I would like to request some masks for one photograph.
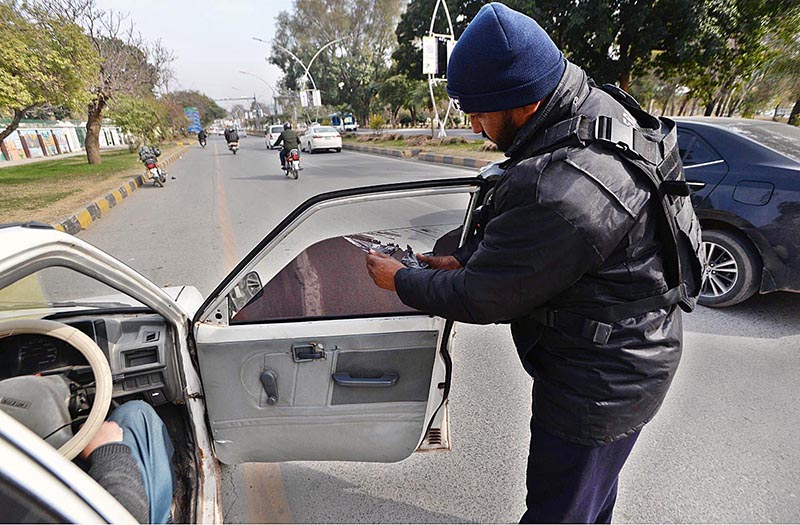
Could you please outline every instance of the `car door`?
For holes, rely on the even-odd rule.
[[[210,296],[194,318],[194,339],[216,456],[224,463],[301,460],[401,461],[417,449],[426,435],[433,445],[442,438],[450,373],[448,346],[451,322],[406,307],[394,293],[377,288],[368,276],[364,260],[369,246],[399,245],[396,259],[413,252],[451,253],[463,240],[483,183],[478,177],[377,186],[329,193],[307,200],[262,240]]]
[[[136,523],[135,519],[105,490],[78,467],[66,459],[35,434],[0,409],[0,454],[3,458],[0,469],[0,522],[10,523]]]
[[[692,190],[691,200],[695,207],[702,206],[703,202],[722,180],[728,172],[728,165],[710,144],[694,131],[680,126],[678,132],[678,142],[683,164],[686,179]]]

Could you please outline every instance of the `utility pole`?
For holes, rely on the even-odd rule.
[[[308,78],[311,82],[314,90],[318,91],[316,84],[310,72],[310,69],[317,57],[327,48],[350,37],[349,36],[330,41],[318,49],[307,65],[290,50],[280,45],[273,42],[271,43],[263,39],[256,37],[251,37],[255,40],[265,44],[271,45],[286,53],[293,58],[296,62],[300,64],[306,74],[303,78],[303,90],[306,91],[306,82]],[[319,120],[319,106],[315,106],[316,110],[316,120]],[[295,123],[296,121],[296,107],[295,109]],[[313,100],[310,104],[313,105]]]

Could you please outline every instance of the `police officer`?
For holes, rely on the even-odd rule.
[[[379,287],[395,291],[406,305],[456,321],[482,324],[508,322],[523,366],[534,378],[525,522],[610,522],[617,494],[618,476],[644,425],[656,415],[676,372],[682,351],[681,309],[693,309],[699,277],[699,227],[689,202],[675,142],[674,124],[645,114],[623,91],[597,88],[579,67],[567,61],[536,21],[497,2],[484,6],[457,42],[448,67],[448,93],[471,118],[473,130],[491,138],[508,158],[474,237],[451,256],[419,257],[432,269],[408,269],[394,259],[373,253],[367,257],[368,272]]]

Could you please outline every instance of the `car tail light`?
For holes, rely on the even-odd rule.
[[[320,139],[324,138],[323,136],[315,135],[311,137],[314,139]]]

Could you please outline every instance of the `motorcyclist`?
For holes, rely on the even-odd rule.
[[[146,162],[151,159],[155,162],[157,158],[161,155],[160,149],[154,146],[149,146],[142,144],[139,149],[138,154],[141,162]]]
[[[283,124],[284,130],[275,142],[275,146],[283,144],[284,148],[280,150],[279,155],[282,169],[285,169],[286,165],[286,155],[293,149],[299,149],[299,137],[296,131],[293,130],[290,121]]]
[[[205,130],[203,129],[202,129],[197,133],[198,142],[202,142],[206,140],[207,138],[207,134]]]
[[[238,133],[234,128],[230,127],[229,127],[225,129],[224,135],[227,143],[229,144],[232,142],[237,142],[239,141],[239,137]]]

